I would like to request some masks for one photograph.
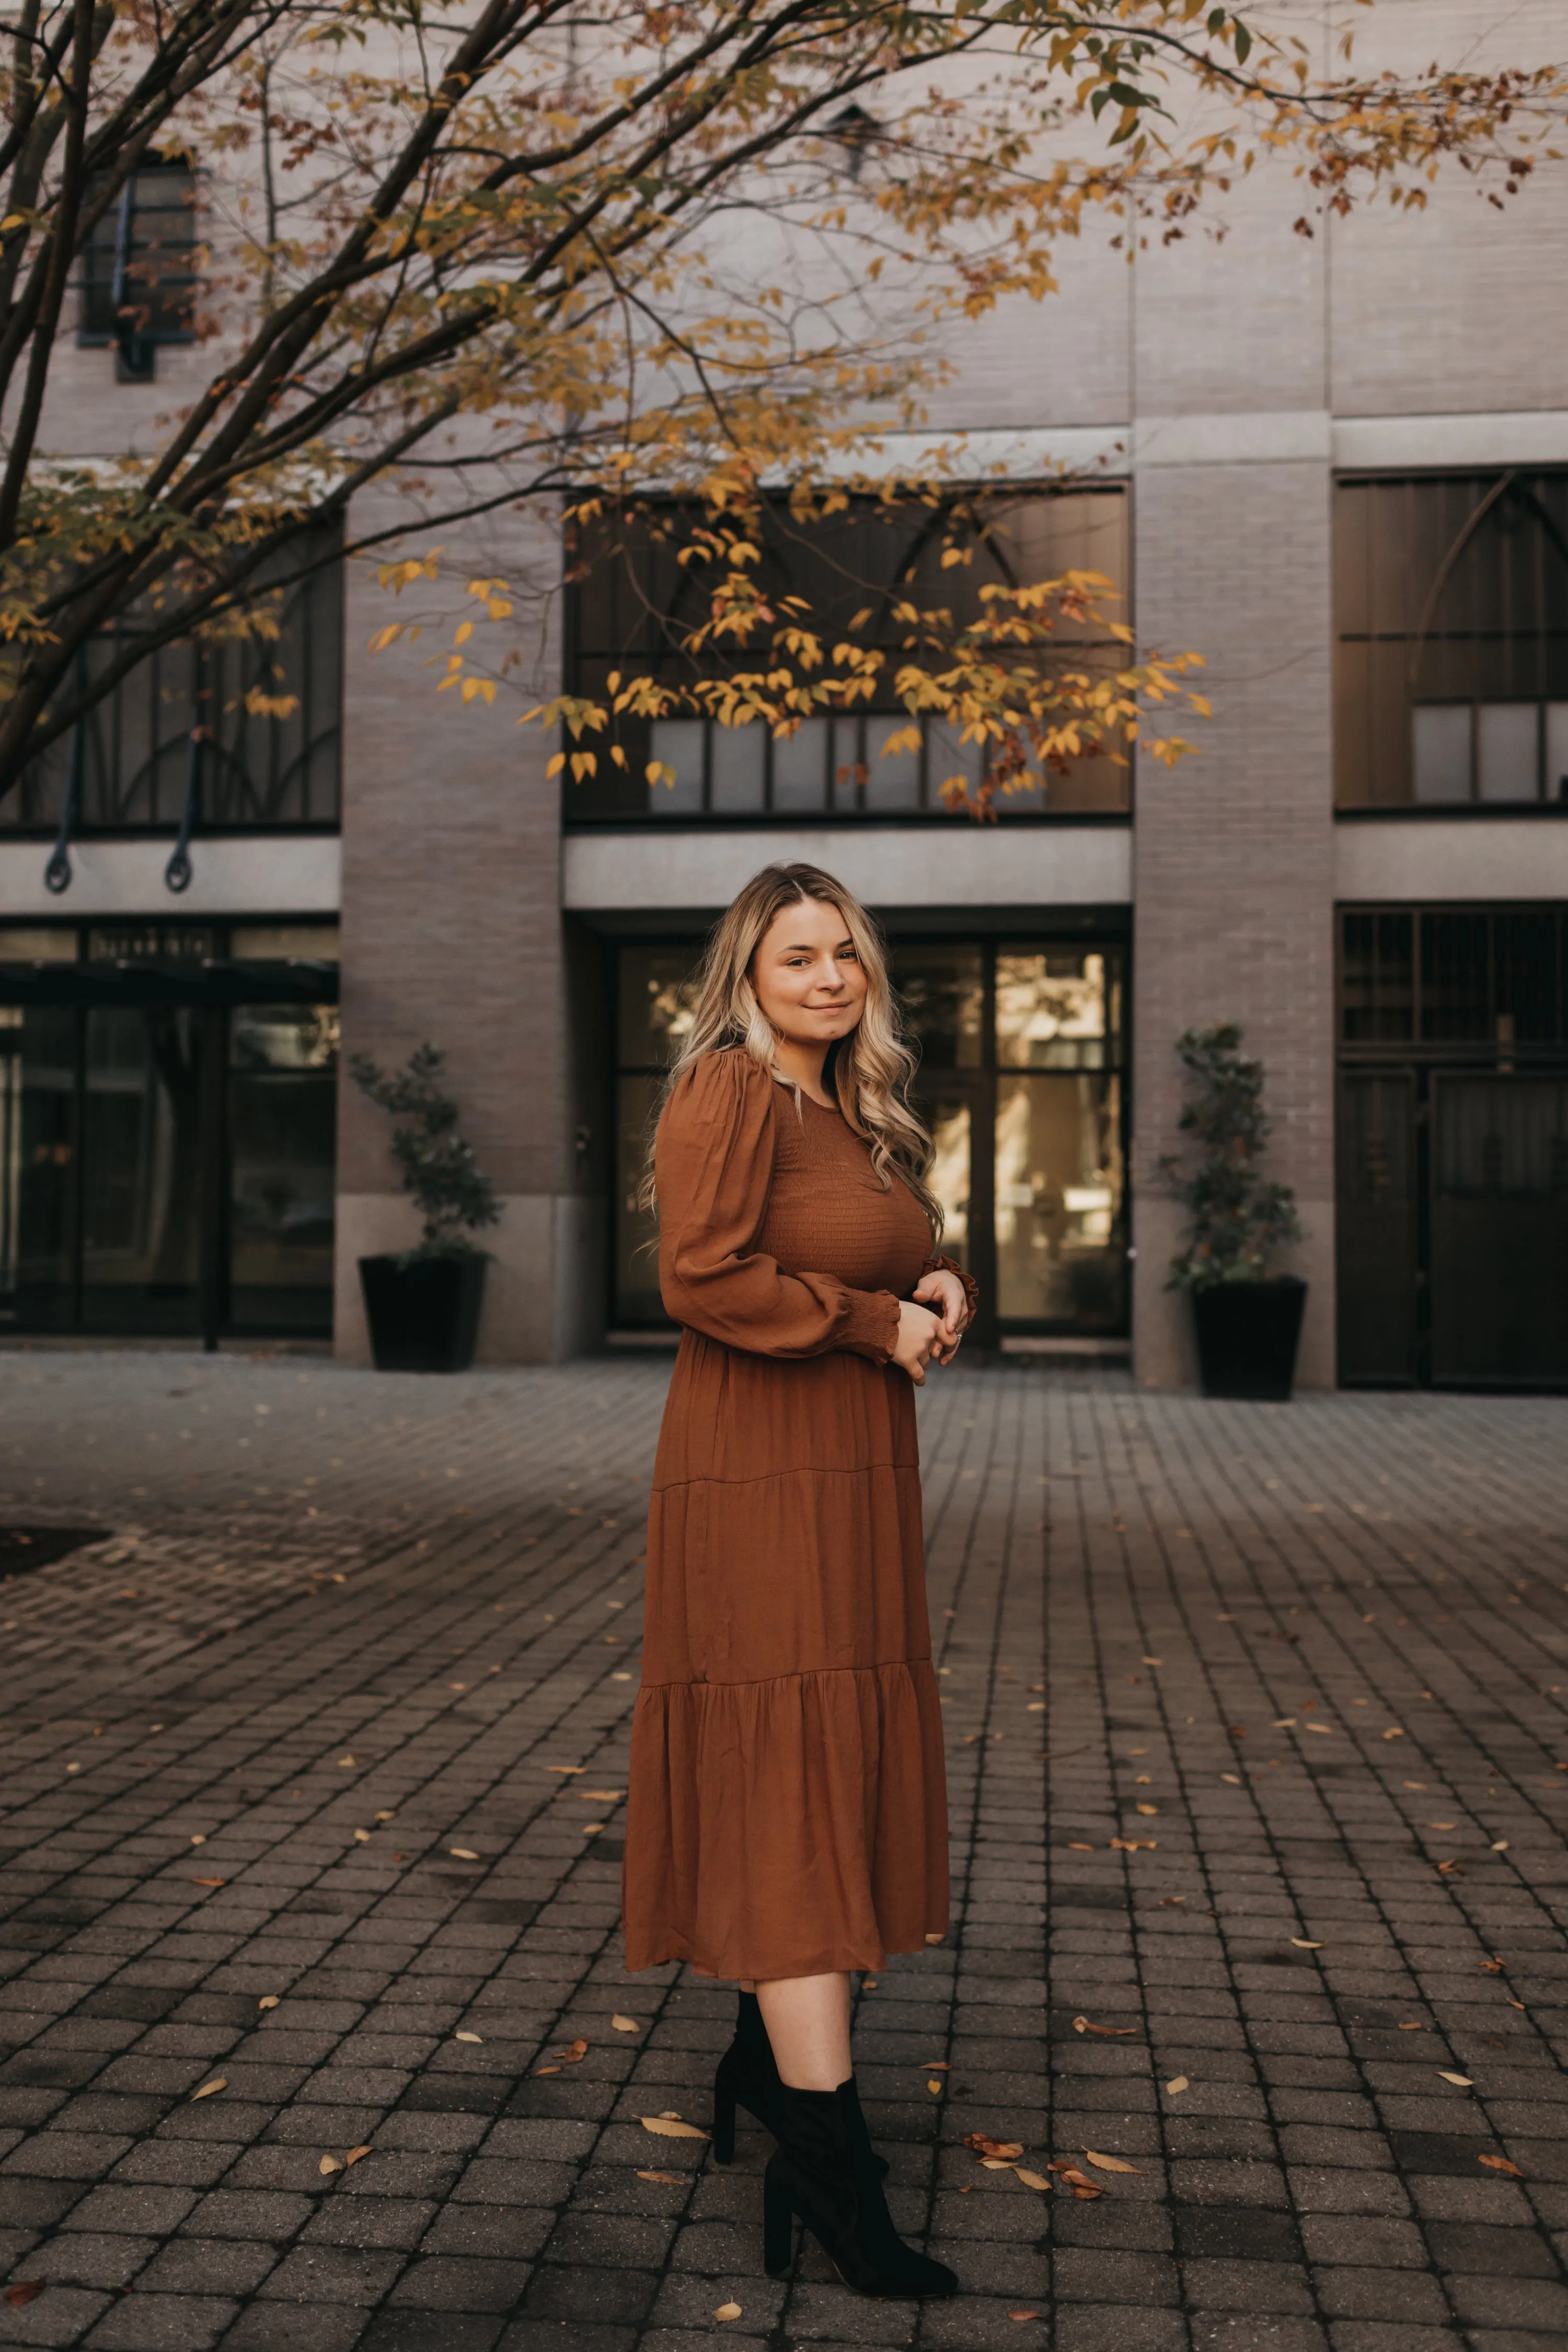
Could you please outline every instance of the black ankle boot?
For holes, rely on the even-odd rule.
[[[713,2151],[716,2161],[726,2166],[734,2159],[736,2108],[742,2105],[765,2128],[779,2137],[778,2112],[781,2081],[756,1995],[740,1991],[733,2041],[718,2063],[713,2088]],[[887,2176],[888,2162],[872,2149],[869,2156],[879,2178]]]
[[[952,2296],[959,2284],[952,2271],[910,2248],[893,2230],[852,2077],[831,2093],[805,2091],[779,2084],[778,2147],[768,2164],[764,2182],[764,2267],[775,2278],[787,2271],[791,2257],[794,2217],[797,2215],[830,2257],[845,2284],[869,2296]]]
[[[713,2088],[713,2151],[717,2162],[728,2165],[734,2158],[736,2105],[743,2106],[765,2127],[775,2134],[780,2080],[756,1995],[740,1991],[734,2038],[718,2063]]]

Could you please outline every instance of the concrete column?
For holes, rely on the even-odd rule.
[[[1145,1386],[1191,1385],[1196,1376],[1187,1300],[1163,1286],[1182,1240],[1184,1212],[1154,1175],[1159,1154],[1175,1150],[1182,1087],[1173,1041],[1186,1025],[1237,1020],[1267,1070],[1266,1107],[1274,1127],[1267,1171],[1295,1188],[1307,1238],[1279,1264],[1310,1283],[1299,1377],[1304,1388],[1334,1384],[1333,899],[1329,468],[1325,458],[1288,462],[1152,464],[1140,469],[1135,495],[1140,635],[1147,645],[1204,651],[1215,717],[1183,729],[1201,752],[1170,772],[1145,759],[1139,767],[1134,845],[1135,1375]]]
[[[443,1047],[463,1129],[505,1202],[501,1223],[479,1238],[492,1252],[478,1353],[483,1362],[553,1361],[592,1344],[602,1330],[602,1152],[582,1147],[582,1129],[603,1123],[576,1097],[568,970],[575,955],[593,966],[592,942],[573,940],[560,908],[559,786],[543,772],[554,743],[515,722],[525,703],[500,692],[493,708],[436,691],[455,620],[476,609],[463,593],[469,572],[552,582],[559,569],[558,545],[523,538],[510,517],[458,551],[457,534],[411,533],[405,552],[445,536],[442,584],[406,592],[400,608],[378,587],[373,568],[350,564],[345,656],[342,916],[344,1074],[341,1091],[335,1351],[351,1361],[369,1360],[356,1264],[360,1255],[410,1244],[418,1226],[388,1151],[389,1122],[347,1077],[348,1055],[364,1049],[387,1065],[426,1039]],[[413,614],[429,623],[416,644],[371,655],[368,641],[386,620]],[[560,659],[553,629],[531,629],[539,672],[552,677]]]

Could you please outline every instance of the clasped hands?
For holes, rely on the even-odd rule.
[[[927,1362],[951,1362],[971,1318],[964,1285],[955,1273],[940,1268],[923,1276],[914,1291],[912,1301],[900,1301],[899,1328],[891,1360],[907,1372],[915,1385],[924,1385]]]

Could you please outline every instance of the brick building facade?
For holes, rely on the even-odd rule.
[[[330,1003],[341,1004],[342,1045],[397,1056],[426,1036],[445,1045],[467,1129],[505,1201],[479,1341],[486,1360],[544,1360],[658,1333],[627,1174],[692,948],[742,880],[769,858],[808,856],[841,874],[883,917],[926,1038],[925,1076],[959,1237],[990,1286],[996,1343],[1131,1352],[1145,1383],[1192,1379],[1185,1302],[1163,1286],[1180,1216],[1155,1173],[1179,1107],[1173,1038],[1189,1023],[1237,1018],[1268,1066],[1273,1171],[1296,1187],[1306,1233],[1292,1259],[1310,1282],[1303,1381],[1568,1383],[1568,332],[1547,292],[1568,260],[1568,182],[1555,166],[1501,214],[1454,175],[1418,215],[1373,210],[1295,236],[1301,190],[1283,172],[1229,198],[1225,234],[1122,256],[1086,238],[1063,255],[1059,296],[1006,309],[965,335],[931,425],[1005,461],[1021,497],[1078,498],[1078,528],[1114,540],[1141,641],[1203,651],[1215,714],[1173,773],[1152,765],[982,829],[929,806],[920,762],[845,798],[831,745],[821,772],[686,737],[678,792],[622,805],[546,780],[551,744],[479,706],[455,712],[418,661],[368,653],[384,599],[357,567],[344,580],[340,655],[321,651],[311,739],[271,798],[197,828],[187,888],[166,886],[179,793],[121,807],[95,767],[70,824],[66,888],[46,883],[67,786],[0,810],[0,1042],[9,1046],[0,1275],[14,1328],[331,1332],[341,1355],[365,1355],[356,1259],[412,1235],[378,1114],[340,1076]],[[57,388],[57,446],[110,455],[177,400],[186,354],[162,352],[157,385],[115,383],[108,352],[73,350]],[[1471,47],[1490,18],[1467,0],[1394,0],[1377,10],[1380,58]],[[488,568],[551,570],[559,551],[539,541],[478,550]],[[1537,3],[1510,16],[1510,57],[1548,43],[1550,11]],[[544,649],[542,677],[560,676],[572,633]]]

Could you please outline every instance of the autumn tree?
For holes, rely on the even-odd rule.
[[[913,423],[934,364],[921,341],[944,317],[1053,290],[1052,250],[1100,216],[1121,241],[1181,234],[1204,201],[1281,150],[1302,180],[1301,226],[1374,193],[1414,205],[1444,159],[1457,159],[1495,201],[1519,186],[1558,116],[1563,78],[1553,70],[1358,79],[1351,55],[1324,80],[1292,39],[1204,0],[979,0],[928,12],[887,0],[477,0],[440,16],[410,0],[12,0],[0,142],[0,789],[160,646],[268,631],[279,596],[332,545],[412,589],[435,560],[395,545],[408,524],[363,495],[394,485],[436,538],[520,503],[604,540],[624,528],[675,531],[703,584],[683,684],[618,676],[598,702],[541,706],[584,760],[615,717],[687,703],[788,730],[805,712],[873,694],[993,743],[995,772],[1017,780],[1142,726],[1151,703],[1183,699],[1184,656],[1089,672],[1052,655],[1059,626],[1094,611],[1104,583],[1023,581],[982,601],[904,600],[876,646],[770,595],[759,567],[759,517],[769,503],[805,531],[858,500],[883,512],[911,498],[941,507],[942,561],[961,574],[985,503],[944,503],[936,459],[915,479],[889,468],[870,423]],[[151,439],[113,465],[80,463],[50,446],[51,381],[81,302],[96,302],[124,373],[145,373],[162,325],[189,331],[199,361]],[[505,669],[520,587],[484,579],[443,681],[489,700]]]

